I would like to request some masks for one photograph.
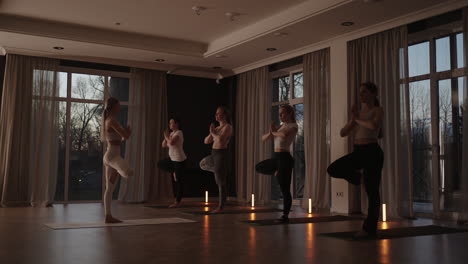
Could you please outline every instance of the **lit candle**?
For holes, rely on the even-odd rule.
[[[383,204],[382,207],[382,218],[383,222],[386,222],[387,220],[386,208],[386,204]]]
[[[255,201],[254,194],[252,194],[251,204],[252,208],[255,206]]]
[[[205,203],[208,204],[208,191],[205,191]]]
[[[308,212],[310,214],[312,214],[312,202],[311,198],[309,198],[308,203],[309,203],[309,207]]]

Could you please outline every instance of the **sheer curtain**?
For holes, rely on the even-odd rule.
[[[269,88],[269,76],[268,67],[263,67],[239,75],[237,82],[237,95],[235,136],[236,138],[236,155],[235,162],[236,166],[237,192],[237,198],[242,201],[249,201],[254,192],[256,201],[265,202],[270,200],[271,182],[271,176],[257,174],[255,170],[255,164],[269,157],[268,155],[271,151],[271,143],[262,143],[261,136],[268,131],[271,120],[271,92]]]
[[[381,187],[382,202],[387,204],[387,214],[394,217],[401,216],[412,217],[412,180],[410,166],[410,151],[409,124],[406,119],[407,103],[405,84],[400,84],[400,79],[405,77],[405,58],[403,51],[407,43],[407,31],[406,26],[397,28],[352,41],[348,43],[348,73],[349,105],[356,104],[360,83],[370,81],[376,83],[379,88],[379,99],[384,111],[383,133],[384,137],[379,141],[384,151],[385,157]],[[367,205],[365,193],[362,189],[361,203],[364,212]]]
[[[56,186],[58,154],[58,102],[52,98],[58,95],[57,69],[59,64],[58,60],[9,54],[7,58],[0,117],[0,190],[2,206],[30,205],[35,206],[48,206],[53,200]]]
[[[308,205],[308,198],[312,198],[313,207],[320,208],[330,208],[331,197],[330,196],[330,179],[327,174],[326,169],[329,163],[329,155],[328,132],[330,77],[330,51],[328,48],[304,55],[303,65],[304,83],[304,123],[305,145],[305,153],[306,173],[304,199],[303,207]]]
[[[131,74],[130,92],[128,122],[132,129],[132,134],[127,143],[125,156],[129,161],[135,172],[134,177],[127,180],[122,179],[119,195],[119,200],[127,202],[140,202],[148,200],[163,200],[171,198],[172,193],[170,177],[157,169],[157,161],[161,159],[165,153],[161,146],[163,138],[163,130],[168,127],[167,106],[166,73],[152,70],[136,69],[132,69]]]
[[[462,115],[463,119],[463,125],[462,148],[462,154],[463,160],[467,161],[468,153],[468,90],[467,82],[468,77],[465,77],[463,91],[463,111]],[[463,162],[462,166],[461,181],[461,185],[462,195],[461,210],[458,221],[468,223],[468,162]],[[463,8],[463,18],[464,40],[464,55],[465,67],[467,67],[468,59],[468,7]]]

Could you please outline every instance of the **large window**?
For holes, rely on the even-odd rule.
[[[298,126],[298,133],[295,141],[292,147],[292,151],[295,161],[291,186],[292,190],[293,198],[303,198],[305,175],[305,163],[303,113],[303,76],[302,69],[297,67],[272,73],[272,109],[271,107],[272,120],[279,124],[278,110],[281,105],[288,104],[292,105],[295,109],[296,119]],[[281,192],[275,176],[272,181],[272,199],[277,200],[282,198]]]
[[[408,64],[407,78],[402,78],[402,83],[407,83],[407,93],[409,100],[409,116],[411,129],[413,193],[414,209],[417,212],[438,214],[442,212],[458,211],[459,200],[462,195],[460,185],[462,158],[462,117],[463,103],[466,97],[463,35],[459,22],[439,26],[430,30],[416,33],[409,36],[410,43],[407,54]]]
[[[101,200],[104,183],[103,177],[104,173],[102,161],[105,144],[100,139],[102,120],[101,121],[105,99],[111,96],[117,97],[121,102],[121,112],[118,120],[126,126],[128,109],[129,77],[127,73],[119,73],[103,72],[87,71],[81,69],[77,71],[65,66],[59,74],[59,94],[55,99],[59,101],[59,151],[58,174],[55,201],[92,201]],[[126,146],[122,146],[123,151]],[[114,195],[118,194],[117,190]]]

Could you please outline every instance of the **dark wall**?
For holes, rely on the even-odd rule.
[[[215,113],[218,106],[221,105],[227,106],[231,111],[231,117],[234,112],[235,100],[235,77],[222,79],[219,85],[215,80],[202,78],[172,75],[168,75],[167,80],[168,108],[169,117],[175,116],[181,119],[181,129],[184,133],[184,149],[188,157],[184,192],[184,196],[189,197],[203,197],[205,190],[209,190],[210,196],[216,196],[218,191],[213,174],[209,172],[202,171],[199,166],[200,160],[210,154],[211,145],[204,145],[203,140],[208,134],[210,123],[215,122]],[[228,185],[229,195],[232,196],[236,194],[235,183],[234,162],[235,138],[232,138],[229,146],[230,158],[230,166],[228,178]],[[235,126],[235,120],[233,122]]]
[[[3,85],[5,69],[6,60],[6,56],[0,56],[0,108],[1,110],[2,99],[3,89]]]

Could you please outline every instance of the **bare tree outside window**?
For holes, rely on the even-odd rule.
[[[432,183],[431,160],[431,116],[430,91],[429,80],[425,81],[410,83],[410,107],[411,129],[411,137],[413,157],[413,163],[414,195],[415,201],[427,202],[432,200]]]
[[[295,107],[296,114],[296,118],[298,126],[298,133],[294,142],[292,155],[294,156],[295,162],[292,181],[293,191],[293,198],[303,198],[305,175],[304,143],[303,110],[303,73],[297,70],[294,70],[283,76],[272,78],[272,120],[279,124],[279,118],[278,113],[280,105],[289,104]],[[282,195],[279,186],[275,177],[273,177],[271,187],[272,200],[277,200],[282,198]],[[271,146],[273,150],[273,144]],[[284,72],[279,73],[283,74]]]

